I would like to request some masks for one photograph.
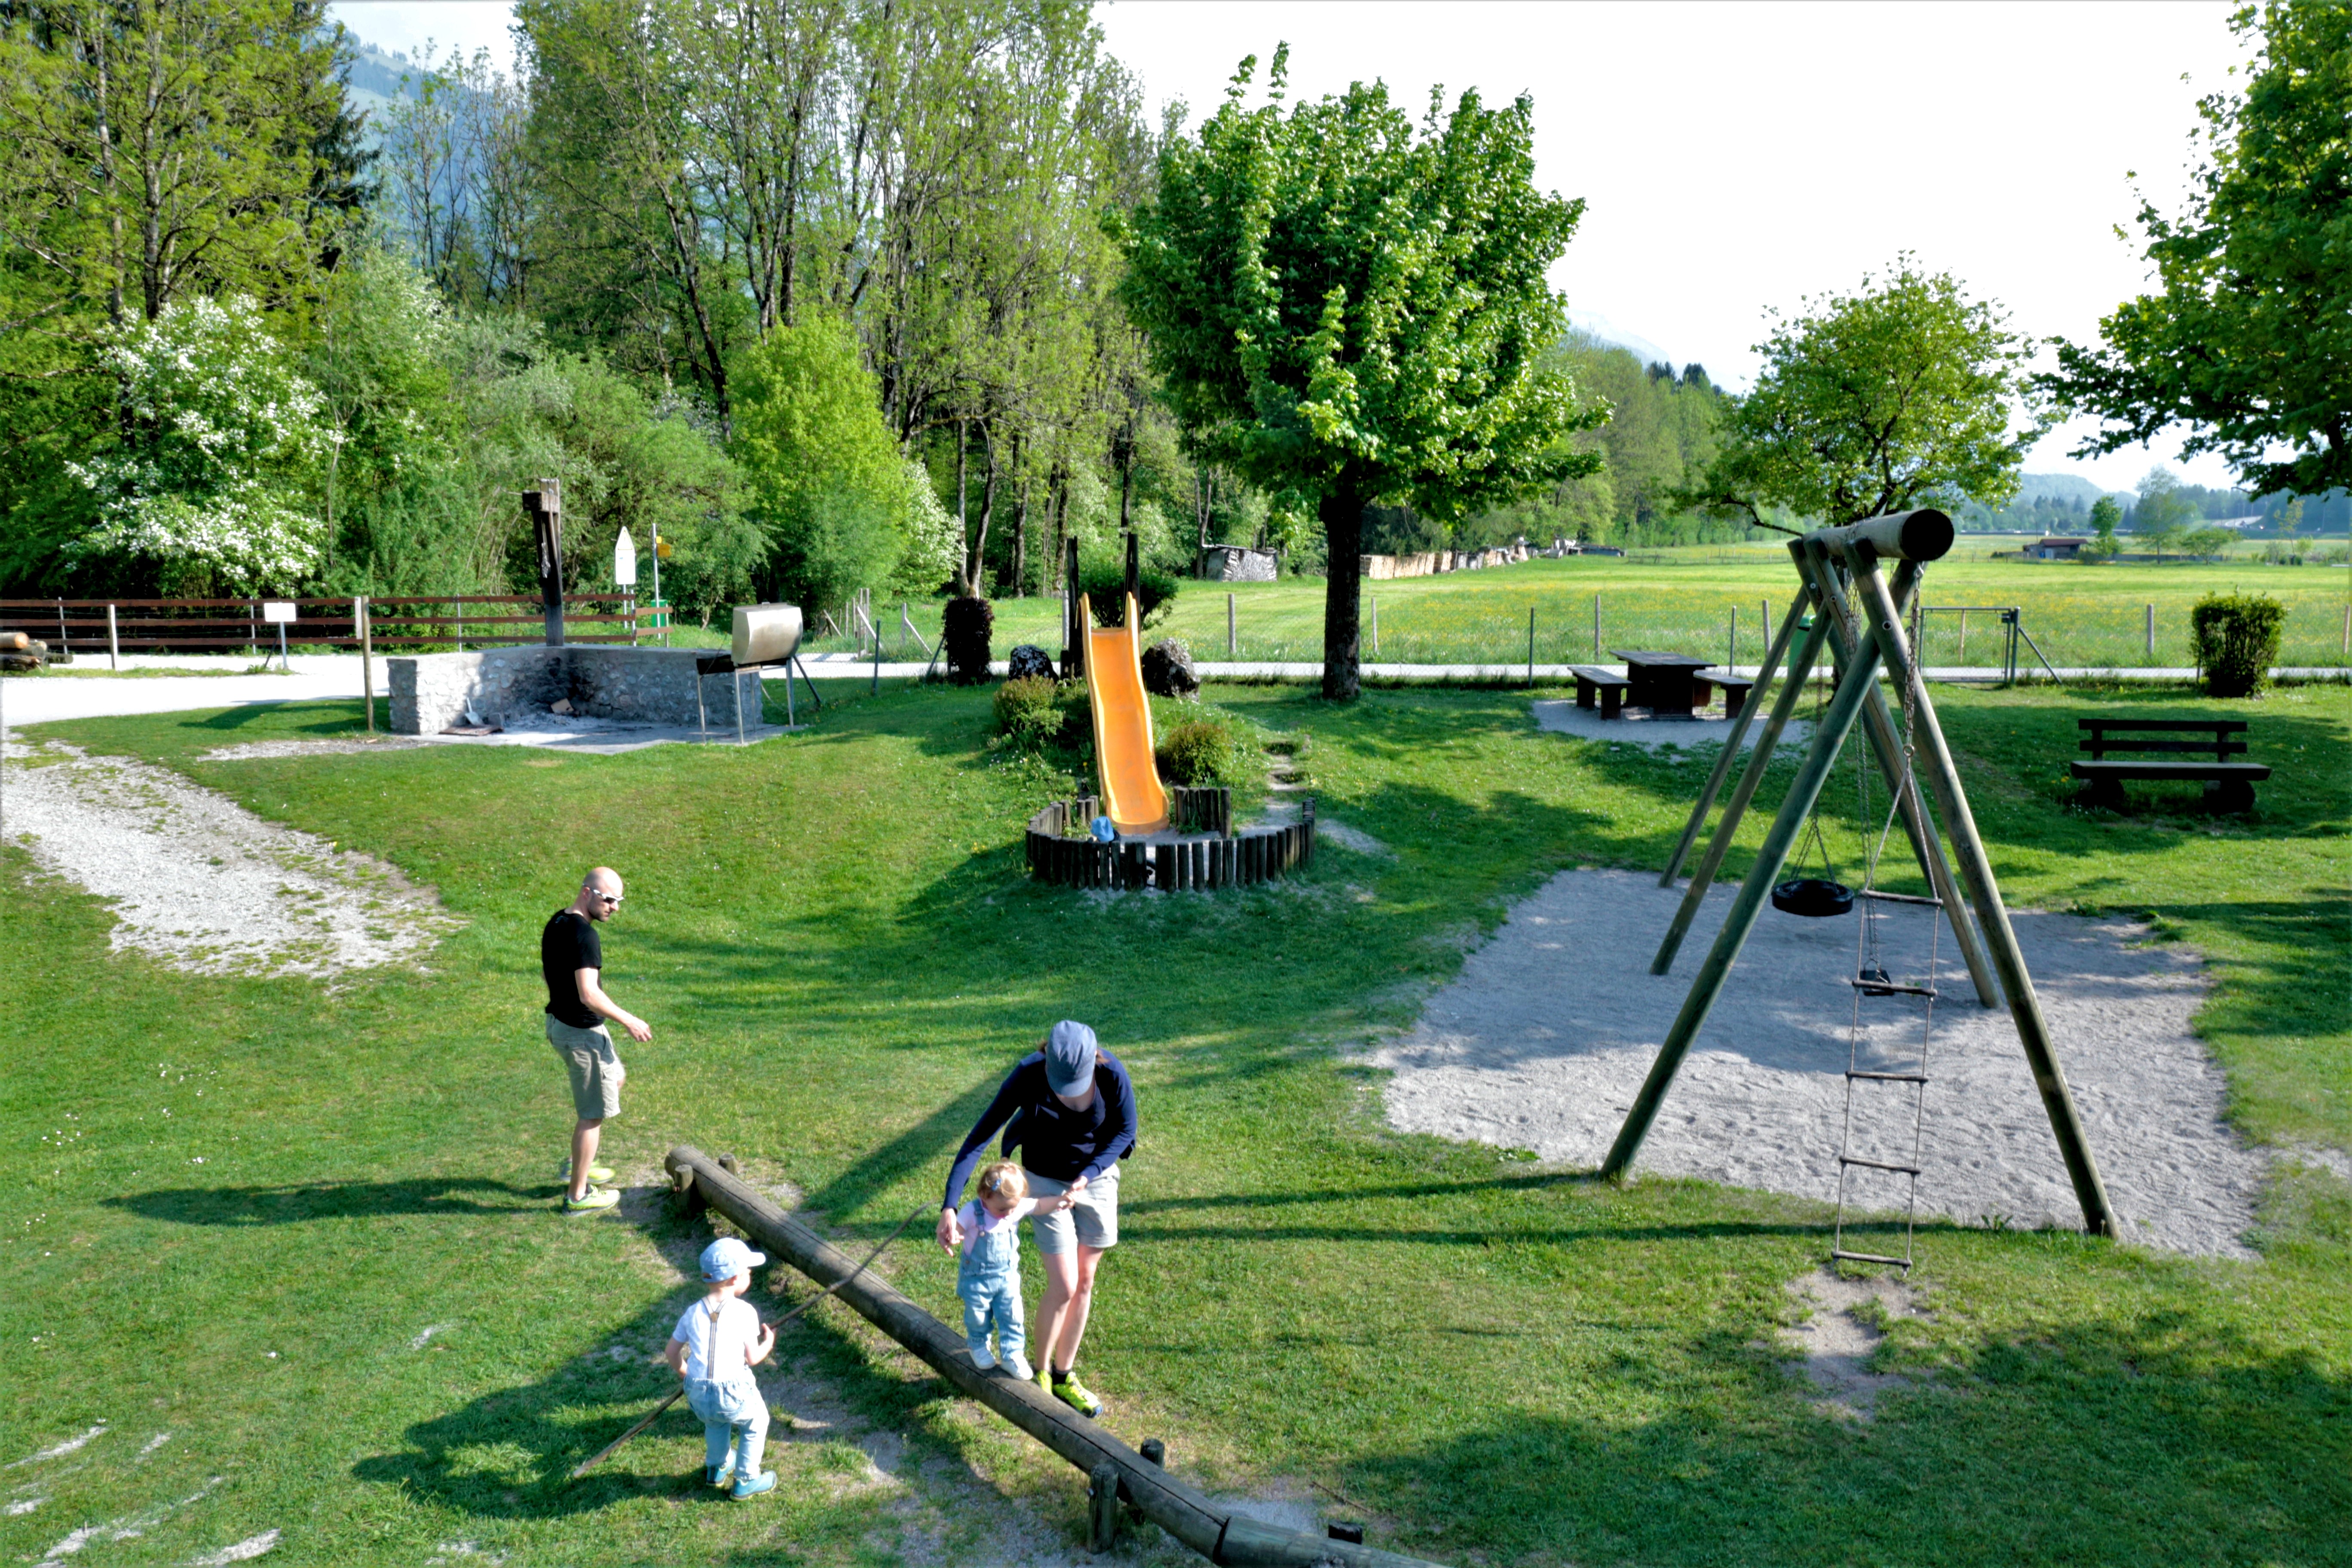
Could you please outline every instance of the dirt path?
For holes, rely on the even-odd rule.
[[[118,921],[110,939],[114,950],[142,952],[181,969],[205,973],[297,974],[328,978],[352,970],[417,962],[457,921],[382,861],[258,818],[237,804],[169,770],[132,759],[89,756],[62,742],[30,745],[12,741],[0,763],[0,837],[27,849],[40,868],[113,903]]]

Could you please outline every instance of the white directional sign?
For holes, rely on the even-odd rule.
[[[289,624],[297,621],[297,605],[292,602],[264,602],[262,607],[262,617],[265,624]]]
[[[629,530],[625,526],[618,534],[614,552],[614,579],[617,586],[633,587],[637,584],[636,551]]]

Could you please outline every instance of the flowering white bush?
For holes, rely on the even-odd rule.
[[[336,443],[320,392],[290,368],[249,299],[175,302],[152,322],[128,329],[106,352],[106,363],[121,380],[132,426],[117,447],[68,469],[98,497],[100,523],[71,547],[73,553],[141,555],[207,571],[218,585],[242,594],[286,587],[319,569],[326,527],[306,504],[320,462]]]

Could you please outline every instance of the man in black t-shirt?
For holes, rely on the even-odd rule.
[[[568,1213],[588,1213],[615,1206],[619,1194],[593,1184],[611,1180],[612,1171],[593,1164],[604,1120],[619,1113],[619,1091],[626,1072],[615,1052],[605,1019],[620,1022],[635,1042],[650,1040],[650,1026],[613,1002],[600,985],[601,942],[596,925],[616,914],[625,896],[622,880],[616,871],[600,866],[589,873],[572,904],[549,920],[541,937],[542,972],[548,988],[545,1033],[569,1074],[577,1119],[564,1175],[568,1184],[562,1207]]]

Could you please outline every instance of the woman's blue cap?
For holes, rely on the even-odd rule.
[[[1096,1058],[1097,1037],[1092,1028],[1081,1023],[1065,1020],[1055,1025],[1045,1048],[1045,1070],[1050,1087],[1057,1093],[1068,1094],[1091,1082]]]

